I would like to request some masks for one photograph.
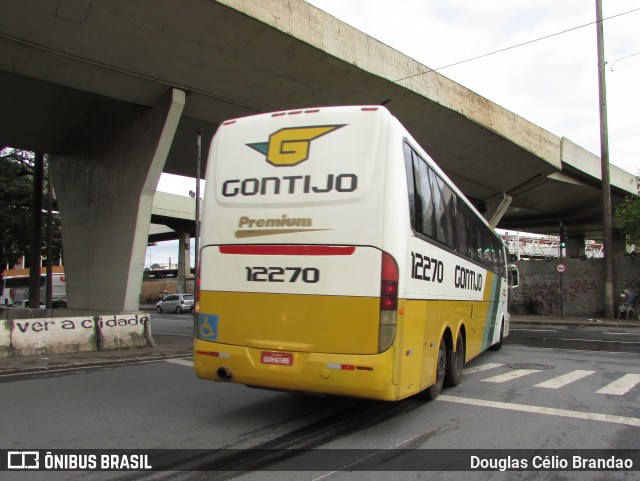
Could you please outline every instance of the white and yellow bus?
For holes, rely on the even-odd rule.
[[[0,277],[0,306],[11,306],[20,304],[20,301],[25,301],[29,299],[29,269],[12,269],[3,273],[3,277]],[[52,303],[53,307],[66,306],[67,301],[65,275],[62,266],[55,266],[52,278]],[[44,271],[42,267],[39,283],[40,289],[40,300],[44,301],[46,297],[46,285],[47,277]]]
[[[262,388],[397,401],[420,392],[433,399],[445,385],[458,385],[464,364],[491,346],[498,348],[509,331],[506,249],[501,239],[401,124],[385,108],[377,106],[351,106],[288,111],[224,121],[214,137],[208,159],[201,234],[200,273],[196,304],[194,355],[196,376],[208,380],[233,382]]]

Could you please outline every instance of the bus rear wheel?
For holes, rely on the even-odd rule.
[[[444,383],[447,364],[447,352],[444,338],[442,338],[440,342],[437,360],[436,375],[436,379],[433,385],[432,385],[423,392],[423,397],[428,400],[434,400],[440,393]]]
[[[461,381],[465,360],[465,347],[462,332],[460,332],[457,337],[456,344],[456,348],[455,352],[451,349],[447,351],[446,363],[445,386],[452,387],[459,385]]]

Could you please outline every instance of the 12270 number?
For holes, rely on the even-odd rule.
[[[424,256],[418,253],[412,252],[412,264],[411,277],[415,279],[440,283],[443,283],[444,271],[444,267],[443,262],[431,257]]]
[[[292,283],[300,281],[306,283],[317,283],[320,278],[320,273],[319,269],[310,267],[306,268],[296,267],[246,267],[246,280],[250,282],[288,282]]]

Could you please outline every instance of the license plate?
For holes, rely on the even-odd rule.
[[[293,353],[273,352],[261,352],[261,363],[264,364],[276,365],[289,366],[293,365]]]

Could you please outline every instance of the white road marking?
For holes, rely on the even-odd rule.
[[[625,394],[636,386],[640,383],[640,374],[625,374],[625,375],[597,391],[595,392],[602,394],[618,395],[619,396]]]
[[[189,367],[193,367],[195,362],[187,360],[183,359],[167,359],[166,362]]]
[[[185,337],[193,337],[193,334],[182,334],[168,333],[153,331],[153,334],[156,335],[170,336]]]
[[[577,411],[520,404],[491,401],[446,395],[441,394],[436,399],[436,401],[450,402],[482,407],[488,407],[498,409],[547,415],[578,419],[597,421],[615,424],[620,424],[630,426],[640,427],[640,418]]]
[[[471,368],[467,368],[463,370],[463,375],[466,375],[487,370],[492,369],[503,366],[505,364],[497,363],[489,363],[481,365]]]
[[[557,348],[553,348],[539,347],[538,350],[544,351],[573,353],[592,353],[602,355],[613,355],[617,356],[622,355],[628,355],[637,356],[637,352],[619,351],[599,351],[584,349],[575,349]],[[517,347],[525,347],[524,345],[520,345]]]
[[[184,316],[186,317],[168,317],[162,318],[161,321],[167,322],[183,323],[188,322],[193,322],[193,318],[189,316],[189,317]],[[152,319],[152,323],[153,325],[153,321]],[[160,320],[156,320],[159,321],[160,321]]]
[[[495,376],[481,380],[483,381],[481,382],[500,383],[507,382],[521,377],[540,372],[540,370],[528,369],[517,369],[507,373]]]
[[[565,386],[580,379],[584,378],[595,373],[597,371],[583,370],[575,370],[568,373],[546,381],[540,383],[535,385],[535,387],[539,387],[551,389],[557,389]]]
[[[640,344],[640,342],[638,341],[625,341],[613,340],[593,339],[571,338],[553,338],[557,340],[568,341],[593,342],[615,343],[624,344]]]
[[[554,329],[535,329],[515,328],[511,328],[510,326],[509,332],[514,331],[519,332],[517,331],[537,332],[558,332],[558,330]]]

